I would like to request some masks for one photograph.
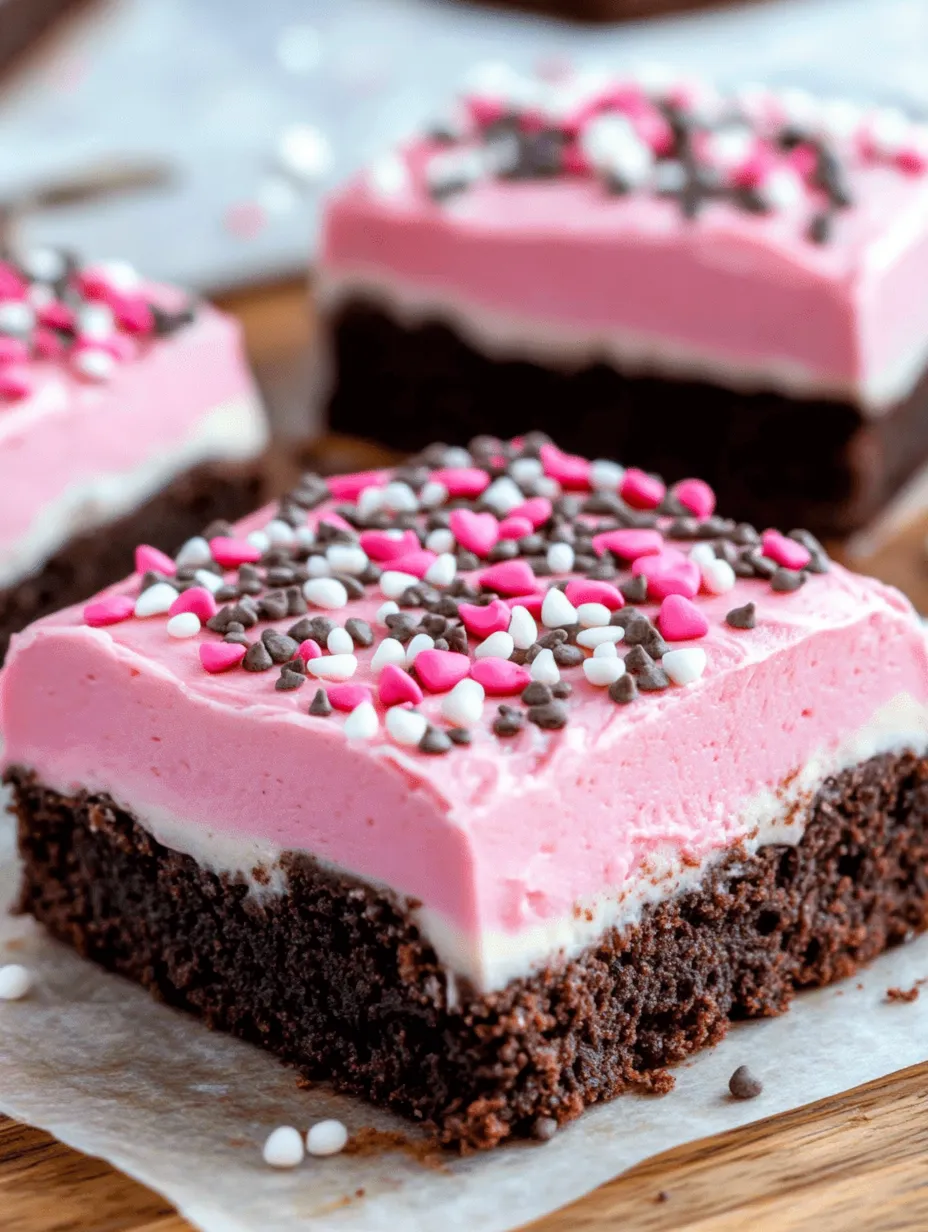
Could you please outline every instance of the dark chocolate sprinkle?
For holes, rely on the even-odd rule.
[[[732,628],[744,630],[754,629],[756,622],[756,607],[752,601],[744,605],[730,610],[725,617],[726,623]]]
[[[261,640],[250,645],[242,661],[242,665],[245,670],[253,672],[260,672],[268,670],[273,666],[273,660],[266,646]]]
[[[287,635],[295,640],[298,644],[306,640],[315,638],[314,627],[312,620],[308,618],[304,618],[299,620],[287,630]]]
[[[548,704],[553,700],[553,693],[549,686],[541,682],[534,681],[525,688],[521,695],[521,701],[528,706],[536,706]]]
[[[737,1099],[751,1099],[761,1095],[763,1088],[763,1083],[746,1066],[742,1065],[737,1068],[730,1077],[728,1086],[732,1096]]]
[[[476,555],[468,551],[459,551],[456,555],[456,568],[461,572],[470,572],[479,568],[480,562]]]
[[[778,567],[775,561],[765,556],[761,552],[754,550],[750,550],[744,554],[745,561],[750,564],[756,576],[769,579],[776,573]]]
[[[493,727],[494,732],[497,736],[504,737],[514,736],[522,730],[524,723],[522,712],[508,705],[499,705],[497,715],[494,720]]]
[[[315,616],[310,619],[310,625],[311,631],[309,635],[313,640],[316,640],[322,647],[326,644],[329,634],[337,627],[335,621],[330,618],[323,616]]]
[[[308,611],[308,606],[300,588],[297,586],[288,586],[286,589],[288,616],[300,616],[304,614]]]
[[[284,667],[279,677],[275,683],[275,689],[279,691],[290,691],[301,687],[305,682],[306,677],[298,672],[292,670],[288,667]]]
[[[645,692],[660,691],[669,687],[671,681],[662,667],[655,665],[637,674],[636,681],[638,689]]]
[[[459,625],[447,631],[444,640],[447,642],[449,650],[458,653],[467,653],[468,649],[468,641],[466,631],[463,627]]]
[[[356,577],[339,573],[332,574],[334,579],[339,581],[345,588],[349,600],[363,598],[365,593],[364,585]]]
[[[645,651],[654,659],[660,658],[666,653],[669,648],[666,642],[657,630],[652,626],[646,637],[643,638],[640,644]]]
[[[247,647],[251,644],[246,634],[242,631],[231,631],[226,633],[223,639],[224,642],[243,645]]]
[[[627,704],[635,700],[638,695],[638,688],[635,678],[627,672],[609,686],[608,694],[611,700],[618,704]]]
[[[618,589],[627,603],[638,603],[645,602],[647,597],[647,583],[645,578],[639,575],[631,578],[620,584]]]
[[[824,244],[831,238],[833,227],[833,214],[829,211],[822,211],[813,215],[808,225],[806,233],[808,239],[814,244]]]
[[[332,712],[332,707],[327,694],[324,688],[318,688],[310,705],[309,710],[309,714],[317,717],[328,717]]]
[[[279,664],[287,663],[295,657],[299,644],[292,638],[279,633],[273,630],[266,630],[262,632],[261,639],[274,663]]]
[[[584,660],[585,656],[580,647],[573,645],[565,644],[554,647],[553,654],[555,662],[559,667],[570,668],[580,665]]]
[[[730,536],[731,540],[735,543],[744,546],[748,546],[760,543],[760,537],[759,533],[754,526],[749,523],[743,522],[736,525]]]
[[[361,647],[370,647],[374,640],[374,635],[369,622],[353,617],[346,620],[345,627],[355,645]]]
[[[307,676],[306,663],[301,657],[296,656],[284,665],[285,668],[302,675]]]
[[[223,603],[238,597],[239,592],[236,586],[229,584],[224,584],[216,590],[214,597],[217,602]]]
[[[545,730],[558,730],[564,727],[568,721],[568,712],[562,703],[553,700],[543,704],[530,706],[528,710],[528,720]]]
[[[771,579],[771,588],[777,593],[790,593],[796,591],[805,583],[807,575],[802,571],[781,567],[776,570]]]
[[[450,650],[450,643],[444,638],[436,638],[434,644],[434,649],[444,651]]]
[[[491,549],[487,555],[487,559],[490,563],[494,563],[515,558],[519,555],[519,547],[516,541],[509,539],[501,540]]]
[[[652,658],[641,645],[636,645],[629,651],[624,660],[627,671],[636,674],[650,670],[654,665]]]
[[[418,747],[420,751],[431,754],[444,754],[451,750],[452,742],[446,731],[433,726],[429,726],[420,740]]]
[[[288,602],[286,594],[281,590],[269,591],[258,600],[257,609],[260,616],[269,620],[280,620],[288,615]]]
[[[472,734],[470,730],[465,728],[449,728],[446,734],[453,744],[460,745],[468,745],[472,743]]]
[[[561,700],[569,698],[573,691],[572,685],[567,681],[561,680],[551,686],[551,691],[554,697]]]

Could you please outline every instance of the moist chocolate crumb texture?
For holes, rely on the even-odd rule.
[[[502,65],[477,71],[450,117],[370,166],[328,201],[316,276],[328,347],[319,366],[317,396],[336,430],[415,450],[437,435],[456,445],[483,431],[505,436],[542,428],[571,451],[631,458],[673,481],[695,473],[713,484],[728,514],[763,524],[804,525],[819,534],[842,536],[871,522],[928,461],[928,126],[891,109],[753,86],[728,92],[654,68],[624,77],[589,72],[553,81],[523,78]]]
[[[270,1047],[305,1071],[429,1124],[446,1143],[489,1148],[514,1135],[544,1137],[590,1104],[631,1088],[668,1090],[667,1066],[722,1036],[730,1019],[782,1012],[797,988],[828,983],[924,926],[928,917],[928,663],[922,626],[899,593],[831,563],[811,533],[751,526],[717,515],[712,487],[694,478],[668,486],[652,472],[570,454],[537,434],[510,442],[484,437],[464,448],[435,445],[396,470],[303,480],[289,496],[235,526],[214,524],[171,558],[140,546],[136,574],[87,603],[39,621],[14,638],[0,686],[7,776],[14,786],[25,870],[21,906],[82,952],[219,1026]]]
[[[205,304],[194,304],[177,289],[147,283],[125,262],[79,263],[60,250],[35,248],[0,254],[0,657],[11,633],[38,616],[87,596],[126,575],[139,538],[173,551],[202,526],[204,516],[242,516],[257,502],[258,459],[265,446],[266,426],[234,322]]]

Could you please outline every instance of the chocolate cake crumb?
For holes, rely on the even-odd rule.
[[[917,1000],[920,994],[920,984],[925,981],[917,981],[914,985],[906,990],[899,987],[891,987],[886,990],[886,1001],[893,1003],[911,1003]]]
[[[761,1094],[763,1089],[763,1083],[743,1064],[737,1068],[730,1077],[728,1085],[731,1094],[735,1099],[746,1100],[755,1098]]]

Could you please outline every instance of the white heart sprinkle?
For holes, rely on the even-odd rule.
[[[207,569],[196,569],[194,576],[195,580],[203,587],[214,593],[224,585],[224,580],[222,576],[218,575]]]
[[[418,499],[410,486],[404,482],[394,481],[387,484],[383,491],[383,506],[387,511],[395,513],[408,512],[416,512],[419,507]]]
[[[605,641],[597,645],[593,650],[593,658],[611,658],[617,656],[617,648],[615,643],[611,641]]]
[[[542,475],[543,469],[541,461],[535,458],[525,458],[515,459],[509,466],[509,474],[514,481],[521,484],[530,484]]]
[[[165,582],[158,582],[143,591],[136,601],[134,609],[134,616],[143,618],[166,613],[178,597],[178,592],[172,586]]]
[[[353,576],[363,573],[369,564],[368,556],[360,546],[348,544],[331,544],[326,551],[326,558],[334,571]]]
[[[485,695],[485,690],[479,682],[468,678],[458,682],[442,700],[441,707],[442,716],[449,722],[456,726],[467,727],[474,725],[482,718]]]
[[[529,666],[530,673],[534,681],[546,684],[556,684],[560,679],[560,672],[551,649],[543,648]]]
[[[702,542],[692,547],[689,553],[689,558],[696,564],[701,567],[715,560],[716,556],[714,551],[710,544]]]
[[[359,493],[356,503],[357,512],[361,520],[365,521],[383,509],[383,489],[376,486],[368,486]]]
[[[348,1130],[342,1122],[334,1119],[330,1119],[319,1122],[310,1128],[307,1134],[306,1144],[308,1153],[313,1156],[329,1156],[339,1153],[348,1142]]]
[[[112,375],[116,366],[116,360],[109,352],[99,348],[87,347],[74,352],[72,360],[72,364],[76,371],[88,379],[99,382],[106,382]]]
[[[395,638],[388,637],[379,643],[370,661],[370,667],[373,675],[379,675],[387,664],[393,664],[397,666],[404,666],[406,662],[406,651],[402,644]]]
[[[577,617],[580,624],[586,628],[608,626],[611,618],[610,610],[603,604],[596,602],[581,603],[577,609]]]
[[[424,650],[429,650],[434,648],[434,639],[429,635],[425,633],[418,633],[412,637],[407,645],[405,653],[405,659],[406,665],[411,667],[414,663],[417,656]]]
[[[490,658],[509,659],[514,649],[514,640],[508,632],[498,631],[493,633],[482,642],[476,649],[474,653],[477,659]]]
[[[441,506],[447,501],[449,494],[445,485],[438,481],[431,480],[424,485],[419,494],[419,506],[424,509],[433,509]]]
[[[403,706],[392,706],[387,710],[385,721],[387,729],[392,738],[402,745],[411,746],[417,746],[424,735],[428,725],[426,717],[419,712]]]
[[[98,341],[109,338],[115,332],[115,321],[113,311],[105,303],[86,303],[79,308],[77,316],[78,332],[85,337]]]
[[[597,459],[592,462],[590,467],[589,476],[591,487],[597,491],[617,492],[624,478],[625,468],[615,462],[605,459]]]
[[[562,491],[560,483],[551,476],[541,475],[535,482],[535,494],[553,500],[560,496]]]
[[[265,526],[265,532],[271,544],[279,546],[289,546],[294,544],[296,539],[296,532],[289,524],[280,519],[273,519]]]
[[[201,629],[201,622],[198,616],[193,612],[179,612],[169,619],[166,626],[166,630],[169,636],[179,639],[186,639],[197,635]]]
[[[264,530],[256,530],[248,533],[245,541],[263,553],[270,549],[271,543],[269,535]]]
[[[401,571],[391,570],[385,570],[379,580],[381,592],[388,598],[396,600],[400,598],[409,587],[417,585],[419,581],[415,576]]]
[[[449,553],[453,548],[455,544],[455,539],[449,528],[437,528],[428,535],[425,544],[426,548],[439,554]]]
[[[326,646],[330,654],[335,654],[352,653],[354,649],[353,639],[346,629],[338,626],[330,631],[327,637]]]
[[[392,600],[388,600],[379,607],[375,615],[375,621],[382,626],[386,627],[386,616],[398,613],[400,610],[398,604]]]
[[[599,687],[605,687],[612,684],[625,673],[625,662],[619,657],[595,657],[584,660],[583,667],[584,675],[590,684]]]
[[[521,491],[512,479],[507,476],[501,476],[490,484],[481,497],[482,503],[499,516],[504,516],[525,502],[525,498]]]
[[[560,574],[570,572],[573,568],[575,556],[573,547],[567,543],[558,542],[550,545],[546,554],[546,562],[552,573]]]
[[[208,564],[212,561],[211,551],[207,540],[200,536],[195,536],[185,543],[175,557],[175,562],[178,568],[189,569],[195,569]]]
[[[377,713],[371,701],[365,701],[356,706],[348,715],[344,724],[343,731],[348,739],[372,739],[379,730],[379,721]]]
[[[281,1126],[272,1131],[266,1140],[263,1149],[263,1160],[270,1166],[283,1169],[296,1168],[304,1159],[304,1145],[302,1136],[295,1128],[288,1126]]]
[[[311,527],[307,525],[297,528],[295,532],[296,542],[304,549],[311,549],[315,543],[315,530]]]
[[[307,572],[311,578],[331,577],[332,568],[327,558],[321,555],[312,555],[307,558],[306,565]]]
[[[562,591],[556,587],[552,587],[547,592],[543,601],[541,612],[542,623],[548,628],[555,628],[573,625],[577,622],[577,610]]]
[[[474,464],[473,459],[468,451],[462,447],[458,446],[451,446],[445,452],[442,462],[443,467],[451,469],[466,468]]]
[[[348,597],[345,586],[336,579],[328,577],[316,577],[305,581],[303,588],[303,594],[307,601],[317,607],[328,609],[337,609],[347,605]]]
[[[358,660],[354,654],[345,653],[315,658],[307,662],[307,671],[316,678],[331,680],[345,680],[354,675],[358,665]]]
[[[703,565],[701,569],[703,586],[709,593],[718,595],[727,593],[733,589],[736,583],[736,576],[732,567],[726,560],[716,559]]]
[[[426,572],[424,580],[433,586],[442,587],[450,586],[455,579],[457,571],[456,559],[451,553],[441,553]]]
[[[29,969],[19,964],[7,964],[0,967],[0,1000],[5,1001],[21,1000],[30,992],[33,985],[33,976]]]
[[[514,648],[526,650],[537,640],[537,624],[528,609],[521,605],[514,605],[512,612],[508,632],[513,641]]]
[[[609,643],[614,644],[624,639],[624,629],[612,625],[603,627],[594,627],[582,630],[578,633],[576,638],[578,645],[595,650],[600,645]]]
[[[661,659],[661,663],[667,675],[674,684],[681,685],[687,685],[693,683],[701,677],[707,665],[707,659],[706,652],[700,648],[686,648],[667,651]]]

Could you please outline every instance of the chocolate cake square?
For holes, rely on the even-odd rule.
[[[24,866],[21,907],[82,953],[218,1027],[270,1048],[305,1072],[426,1124],[447,1144],[484,1149],[521,1135],[546,1136],[591,1104],[633,1090],[669,1091],[671,1065],[723,1036],[730,1020],[782,1013],[797,990],[836,981],[928,923],[928,658],[922,625],[899,593],[831,563],[808,531],[776,532],[717,515],[712,487],[693,478],[669,487],[651,473],[568,454],[540,436],[430,448],[401,468],[323,479],[308,475],[288,497],[224,532],[191,539],[175,557],[15,636],[0,684],[0,715]]]
[[[173,551],[211,519],[240,517],[259,502],[267,428],[254,385],[243,356],[238,325],[209,305],[194,302],[177,289],[145,282],[124,262],[80,264],[63,251],[37,248],[7,255],[0,262],[0,662],[11,634],[37,617],[88,596],[126,575],[138,543]]]
[[[895,110],[759,87],[722,92],[700,82],[652,71],[637,75],[581,74],[554,82],[530,79],[496,66],[479,73],[450,117],[357,176],[327,202],[316,284],[323,324],[317,395],[333,429],[409,450],[437,437],[459,446],[476,433],[550,432],[566,448],[592,456],[630,458],[672,480],[696,473],[711,481],[728,513],[757,523],[807,526],[818,534],[841,538],[873,522],[928,460],[928,127]]]

